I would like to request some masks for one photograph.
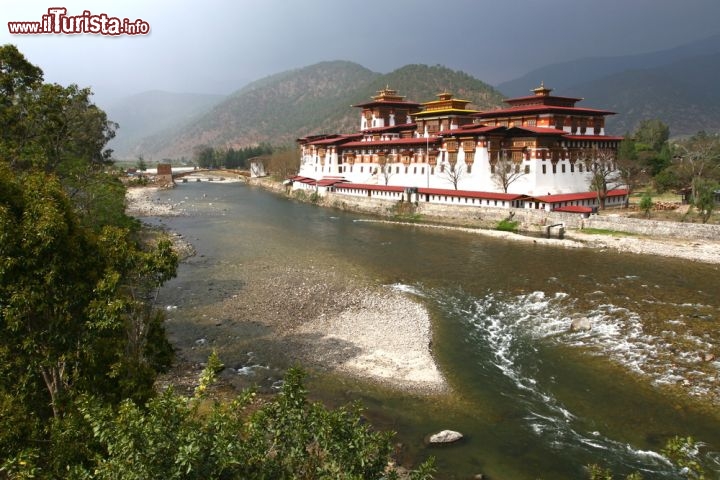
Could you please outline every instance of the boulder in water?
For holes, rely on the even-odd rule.
[[[570,331],[587,331],[591,330],[591,324],[590,320],[586,317],[580,317],[572,320],[570,327]]]
[[[462,439],[463,435],[456,431],[448,430],[444,430],[437,433],[430,435],[426,441],[430,444],[447,444],[456,442]]]

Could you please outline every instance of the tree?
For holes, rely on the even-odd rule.
[[[62,425],[73,422],[73,404],[82,394],[91,394],[111,405],[130,397],[144,402],[153,395],[156,374],[169,366],[172,350],[165,336],[161,317],[151,307],[150,299],[155,288],[174,275],[178,259],[166,240],[158,241],[152,248],[142,249],[129,229],[106,225],[98,233],[82,224],[58,177],[41,173],[15,172],[0,162],[0,402],[12,416],[0,415],[1,428],[17,433],[12,436],[0,436],[0,458],[9,458],[29,444],[52,444],[61,448],[70,434]],[[43,461],[54,462],[58,456],[50,455]]]
[[[206,145],[195,147],[194,152],[194,160],[197,165],[202,168],[216,168],[219,166],[215,150],[211,147]]]
[[[636,149],[636,143],[631,139],[625,138],[620,142],[617,154],[616,165],[619,180],[624,184],[628,191],[628,197],[632,193],[639,183],[645,172],[645,168],[640,161]]]
[[[141,171],[143,172],[147,170],[147,164],[145,160],[143,155],[139,155],[137,159],[136,166],[137,170]]]
[[[692,198],[696,199],[698,182],[702,179],[716,180],[720,179],[720,135],[700,132],[689,139],[675,145],[676,154],[674,159],[673,172],[680,183],[685,187],[689,186],[692,191]]]
[[[623,184],[615,165],[615,153],[611,150],[603,150],[595,148],[582,150],[583,161],[585,162],[586,168],[590,173],[588,184],[590,190],[596,192],[598,204],[601,209],[605,209],[605,201],[608,191],[616,188]]]
[[[388,185],[391,178],[394,174],[392,169],[392,165],[385,159],[379,166],[379,177],[382,178],[384,185]]]
[[[646,217],[648,218],[650,217],[650,213],[652,209],[654,204],[651,196],[646,192],[641,198],[639,205],[640,210],[644,212]]]
[[[299,168],[300,154],[297,147],[289,147],[277,149],[270,155],[267,166],[268,168],[268,173],[279,179],[284,179],[296,174]]]
[[[658,153],[668,140],[670,135],[670,130],[668,126],[658,119],[649,119],[641,121],[634,134],[634,140],[643,146],[642,149],[648,149]]]
[[[693,204],[697,209],[703,223],[707,223],[714,210],[716,202],[716,192],[720,192],[720,184],[710,179],[697,178],[694,183],[694,191]]]
[[[510,185],[527,173],[521,168],[520,163],[514,161],[508,156],[507,151],[503,151],[502,153],[492,166],[491,177],[494,183],[505,192],[506,194]]]
[[[446,181],[452,184],[455,190],[457,190],[459,182],[465,177],[466,171],[464,164],[458,164],[457,161],[445,161],[441,166],[441,171],[439,176]]]

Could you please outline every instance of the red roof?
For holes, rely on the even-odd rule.
[[[377,191],[385,191],[404,192],[406,187],[398,186],[394,186],[371,184],[363,184],[343,183],[335,185],[335,189],[355,189]]]
[[[597,198],[597,192],[587,192],[563,194],[553,194],[541,196],[532,196],[533,199],[546,203],[556,203],[568,201],[585,200],[589,200]],[[614,190],[607,191],[606,197],[621,196],[627,195],[627,190],[621,189]]]
[[[344,177],[325,177],[317,181],[317,185],[322,187],[331,186],[335,185],[339,183],[348,182]]]
[[[361,107],[384,106],[412,107],[420,107],[422,104],[410,101],[402,100],[392,100],[388,101],[384,100],[373,100],[373,101],[361,104],[353,105],[351,106],[356,107]]]
[[[508,131],[517,130],[521,130],[528,131],[535,134],[546,135],[561,135],[566,136],[567,132],[566,131],[548,127],[528,126],[515,126],[508,129]]]
[[[420,146],[428,143],[434,143],[440,140],[438,136],[426,138],[425,137],[403,138],[389,140],[369,141],[355,141],[344,144],[343,147],[361,147],[372,146],[387,145],[391,146],[396,145],[416,145]]]
[[[307,177],[299,176],[295,176],[288,179],[289,180],[293,182],[296,182],[308,184],[315,184],[316,181],[314,179]]]
[[[418,188],[418,193],[432,195],[441,195],[459,197],[476,198],[496,200],[511,201],[525,196],[521,194],[512,194],[496,192],[486,192],[459,190],[447,189],[425,188]]]
[[[563,138],[570,140],[583,140],[588,141],[586,140],[599,141],[606,141],[610,140],[615,141],[621,141],[625,138],[621,136],[614,136],[592,135],[567,135]]]
[[[462,126],[460,128],[451,130],[438,132],[439,135],[444,136],[458,135],[477,134],[482,134],[506,128],[502,126],[492,126],[478,125],[475,124]]]
[[[398,124],[391,126],[380,127],[368,128],[362,131],[363,134],[372,133],[378,133],[386,131],[403,130],[415,129],[417,125],[414,123],[407,123],[403,124]]]
[[[593,209],[592,207],[572,205],[573,206],[566,206],[555,208],[552,210],[558,212],[577,213],[593,213]]]
[[[564,101],[577,102],[583,100],[582,98],[566,97],[562,96],[550,95],[546,96],[532,95],[520,97],[505,99],[504,102],[507,103],[514,103],[524,101],[534,100],[539,101],[558,101],[556,100]]]
[[[608,115],[615,114],[615,112],[604,110],[590,108],[568,107],[545,105],[529,105],[495,110],[485,111],[474,114],[474,116],[482,118],[505,116],[513,116],[526,113],[535,113],[552,112],[584,114],[596,114]]]
[[[337,135],[330,137],[324,138],[317,140],[312,140],[306,143],[309,145],[324,145],[339,144],[358,138],[362,138],[362,133],[354,133],[356,134]]]

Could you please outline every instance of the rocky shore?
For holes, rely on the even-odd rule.
[[[238,282],[243,284],[242,293],[231,293],[213,304],[197,308],[193,313],[199,325],[213,332],[212,338],[199,338],[194,340],[196,348],[211,344],[223,348],[223,339],[234,338],[232,350],[241,349],[242,338],[248,339],[246,356],[251,357],[253,346],[262,345],[262,350],[277,365],[298,363],[316,369],[353,376],[389,387],[422,394],[437,394],[447,390],[448,386],[433,358],[431,350],[432,334],[429,314],[411,295],[388,286],[375,286],[341,272],[333,266],[293,266],[263,263],[244,265]],[[136,216],[170,216],[187,214],[183,206],[165,203],[157,196],[157,188],[129,188],[127,196],[127,213]],[[172,383],[189,388],[200,369],[199,358],[190,358],[189,352],[180,352],[183,373],[176,372]],[[220,354],[236,374],[253,368],[252,358],[238,359]],[[186,242],[176,233],[171,239],[186,251]],[[285,292],[278,296],[271,292]]]
[[[363,280],[348,274],[345,268],[312,265],[298,266],[259,263],[243,265],[243,291],[201,310],[200,316],[211,322],[225,318],[215,329],[215,339],[236,338],[225,357],[230,358],[231,351],[261,349],[266,359],[275,366],[298,364],[317,370],[344,374],[392,388],[424,394],[440,393],[447,390],[447,384],[433,358],[431,348],[432,335],[430,318],[425,308],[408,294],[387,286],[374,286]],[[252,362],[238,364],[238,370],[249,366]],[[213,340],[222,348],[223,340]]]

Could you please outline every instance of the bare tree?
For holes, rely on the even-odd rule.
[[[298,171],[300,159],[300,153],[298,148],[286,148],[275,151],[264,163],[266,167],[266,172],[278,178],[286,178],[293,175]]]
[[[720,179],[720,136],[700,132],[684,142],[675,145],[676,154],[674,159],[675,163],[674,168],[679,177],[691,187],[693,200],[698,194],[698,184],[702,182],[702,179]]]
[[[459,189],[458,188],[458,184],[465,175],[466,171],[464,164],[452,163],[447,162],[441,166],[441,171],[439,175],[441,178],[447,181],[452,184],[455,190]]]
[[[583,150],[582,158],[589,170],[590,174],[588,185],[591,191],[596,192],[598,202],[600,209],[605,209],[605,201],[608,191],[624,185],[621,176],[616,168],[616,156],[614,150],[602,150],[595,148]]]
[[[392,170],[392,165],[386,160],[379,163],[378,175],[383,181],[385,185],[389,185],[390,178],[395,174]]]
[[[634,140],[625,138],[620,144],[615,162],[618,173],[620,179],[627,189],[628,193],[628,199],[626,202],[626,207],[629,200],[629,196],[642,181],[646,179],[646,171],[637,154]]]
[[[505,192],[506,194],[510,185],[527,173],[521,168],[521,163],[513,161],[508,155],[507,151],[503,151],[491,166],[492,170],[491,177],[494,183]]]

